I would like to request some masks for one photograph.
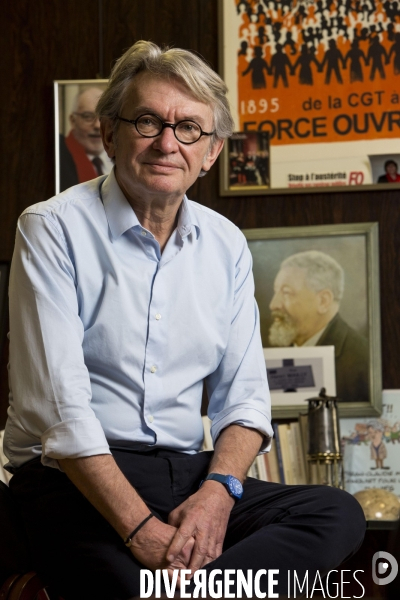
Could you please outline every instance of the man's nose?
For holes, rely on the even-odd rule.
[[[174,130],[170,127],[165,127],[158,136],[154,138],[153,147],[157,149],[167,153],[172,152],[177,150],[179,143],[175,136]]]
[[[92,123],[93,128],[98,129],[100,129],[100,120],[97,116]]]
[[[275,310],[279,310],[282,308],[281,295],[279,292],[275,292],[271,300],[269,307],[271,311]]]

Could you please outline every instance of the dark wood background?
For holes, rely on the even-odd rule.
[[[17,217],[27,206],[51,197],[54,192],[53,79],[85,79],[108,75],[113,61],[138,39],[149,39],[159,44],[170,44],[197,51],[218,71],[218,43],[217,0],[50,0],[35,2],[28,0],[4,0],[2,7],[3,25],[0,40],[0,78],[2,89],[2,109],[0,117],[1,162],[0,219],[1,224],[0,261],[11,261]],[[218,168],[214,167],[210,174],[196,183],[189,194],[191,198],[220,212],[242,228],[291,226],[359,222],[379,222],[380,246],[383,381],[384,388],[400,388],[399,340],[400,324],[400,268],[399,259],[400,193],[395,190],[267,196],[263,197],[220,197],[218,191]],[[6,370],[7,344],[4,340],[2,347],[0,386],[0,428],[4,426],[7,401],[7,381]],[[103,39],[103,52],[98,52]]]

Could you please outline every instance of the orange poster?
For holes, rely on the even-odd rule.
[[[238,131],[254,130],[268,132],[271,146],[271,187],[312,187],[331,185],[356,185],[400,182],[397,166],[400,150],[398,141],[400,129],[400,7],[397,2],[374,0],[222,0],[223,58],[223,74],[229,89],[229,95]]]

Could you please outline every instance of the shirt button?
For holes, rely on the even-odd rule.
[[[155,316],[156,320],[160,320],[161,318],[161,314],[157,313]]]
[[[154,417],[151,415],[149,415],[148,420],[151,424],[154,420]]]
[[[150,370],[152,372],[150,373],[155,373],[157,370],[156,366],[153,365]]]
[[[148,235],[147,234],[147,232],[143,230],[142,230],[141,234],[144,236]]]

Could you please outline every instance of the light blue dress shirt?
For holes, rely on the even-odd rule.
[[[43,464],[58,468],[57,459],[110,453],[110,447],[144,448],[152,445],[193,454],[201,448],[203,431],[200,413],[203,384],[205,379],[209,398],[208,415],[212,421],[211,433],[214,442],[223,429],[233,423],[257,429],[267,436],[272,436],[269,393],[259,328],[259,316],[254,297],[251,254],[241,231],[225,218],[185,197],[179,210],[178,223],[162,254],[158,243],[151,232],[142,227],[112,174],[74,187],[51,199],[27,208],[19,219],[10,279],[10,404],[3,448],[13,468],[41,454]]]

